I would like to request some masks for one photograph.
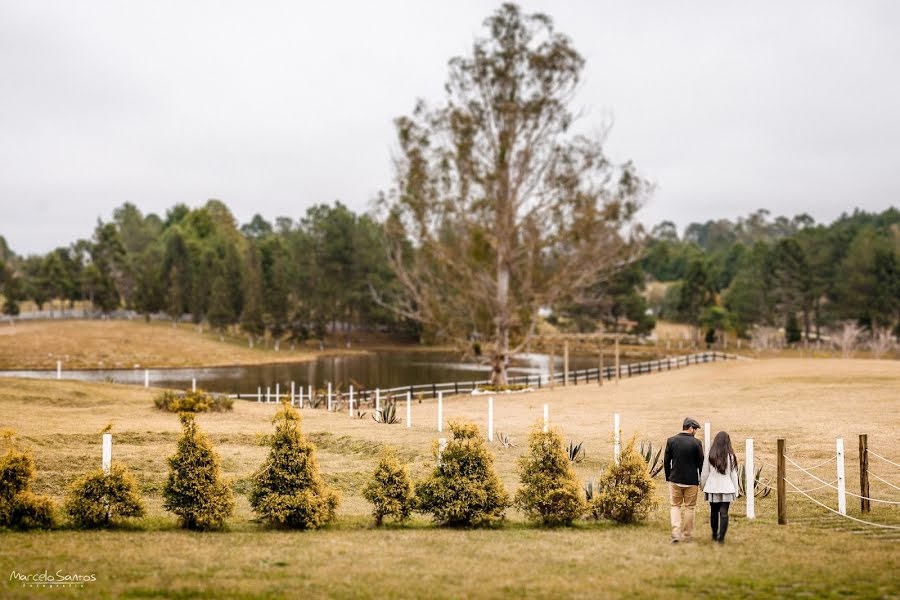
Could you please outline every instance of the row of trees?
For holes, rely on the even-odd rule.
[[[654,305],[662,317],[715,329],[732,329],[745,336],[754,325],[784,327],[788,343],[819,338],[823,327],[852,320],[871,332],[886,330],[900,336],[900,211],[892,207],[880,213],[857,212],[842,216],[829,225],[819,224],[806,215],[768,220],[768,211],[758,211],[746,219],[713,221],[690,225],[681,239],[670,222],[661,224],[652,231],[643,265],[650,277],[670,283],[665,296]]]

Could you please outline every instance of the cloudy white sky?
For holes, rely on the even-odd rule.
[[[177,201],[199,206],[209,198],[223,199],[243,223],[253,215],[299,217],[311,204],[339,199],[359,211],[392,182],[393,117],[409,112],[416,98],[440,99],[448,58],[468,52],[483,20],[499,3],[469,0],[359,2],[0,0],[0,231],[17,253],[43,252],[91,234],[95,221],[126,201],[160,214]],[[606,149],[616,161],[631,159],[659,188],[641,215],[648,225],[668,218],[683,226],[691,221],[743,215],[762,206],[789,216],[804,211],[825,222],[854,207],[875,211],[900,204],[900,1],[653,2],[632,0],[611,2],[569,0],[564,2],[525,1],[524,10],[547,12],[587,58],[584,84],[575,104],[588,112],[580,127],[592,131],[611,116],[615,122]]]

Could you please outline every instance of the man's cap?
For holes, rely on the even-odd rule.
[[[689,417],[684,419],[683,424],[683,429],[693,428],[700,429],[700,425],[697,421]]]

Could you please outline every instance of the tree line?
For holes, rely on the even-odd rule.
[[[712,333],[730,330],[747,337],[755,325],[783,328],[787,343],[820,339],[824,329],[850,320],[869,332],[888,331],[895,337],[900,336],[900,211],[893,207],[877,214],[857,210],[843,215],[830,224],[817,224],[809,215],[771,218],[769,211],[761,210],[734,221],[726,219],[689,224],[680,238],[673,223],[664,221],[651,230],[641,265],[649,277],[667,284],[664,295],[650,303],[662,318],[697,325]]]

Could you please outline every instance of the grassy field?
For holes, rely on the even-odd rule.
[[[0,369],[56,369],[56,360],[63,360],[63,369],[185,367],[275,363],[307,360],[323,353],[309,346],[291,351],[285,342],[279,351],[260,346],[249,348],[246,338],[226,336],[221,342],[217,333],[206,330],[201,334],[194,325],[186,324],[173,325],[167,322],[72,320],[26,322],[0,326]],[[330,348],[328,354],[357,352],[357,349]]]
[[[247,478],[267,454],[258,437],[270,431],[275,406],[237,401],[233,413],[201,415],[198,422],[209,433],[238,494],[238,510],[226,532],[201,534],[176,530],[174,520],[162,510],[160,493],[179,431],[177,418],[152,408],[152,391],[115,385],[0,379],[0,427],[13,427],[32,450],[39,472],[36,491],[60,498],[68,481],[100,463],[100,428],[114,422],[114,460],[125,462],[138,477],[150,514],[127,529],[99,531],[0,532],[0,568],[3,597],[447,597],[690,597],[900,597],[900,533],[848,526],[796,494],[789,498],[789,525],[776,525],[774,496],[758,501],[756,521],[745,520],[743,501],[735,503],[727,544],[721,548],[707,540],[707,505],[698,509],[698,542],[688,545],[670,546],[662,478],[658,478],[660,507],[645,525],[623,527],[586,521],[571,529],[548,530],[526,524],[515,510],[500,529],[479,531],[436,529],[421,515],[406,527],[374,528],[360,492],[384,444],[394,444],[418,478],[432,466],[430,448],[437,436],[433,403],[414,404],[411,429],[315,410],[304,410],[304,429],[319,447],[320,466],[327,480],[343,492],[338,524],[317,532],[272,531],[253,521],[246,499]],[[758,462],[774,463],[775,438],[786,437],[789,456],[804,466],[819,463],[833,454],[836,437],[844,436],[847,447],[847,490],[858,491],[856,434],[867,433],[871,450],[900,463],[900,363],[888,361],[777,360],[718,363],[636,378],[600,388],[596,384],[495,398],[495,430],[509,433],[519,446],[507,449],[492,443],[498,470],[511,494],[518,484],[516,466],[528,429],[541,418],[543,403],[551,404],[551,421],[569,440],[584,441],[587,457],[577,468],[583,479],[593,478],[612,457],[612,414],[620,412],[624,434],[661,444],[688,415],[731,433],[742,456],[744,438],[754,437]],[[84,588],[43,590],[18,587],[7,578],[12,571],[33,572],[97,574]],[[485,425],[487,400],[481,396],[446,400],[445,418],[466,417]],[[900,506],[874,505],[869,520],[900,526]],[[873,462],[872,471],[900,486],[900,469]],[[900,500],[900,492],[873,481],[872,497]],[[835,507],[836,501],[824,489],[812,495]],[[831,482],[832,463],[814,471]],[[851,516],[859,516],[858,500],[847,498]],[[798,486],[816,488],[816,481],[799,478]]]

